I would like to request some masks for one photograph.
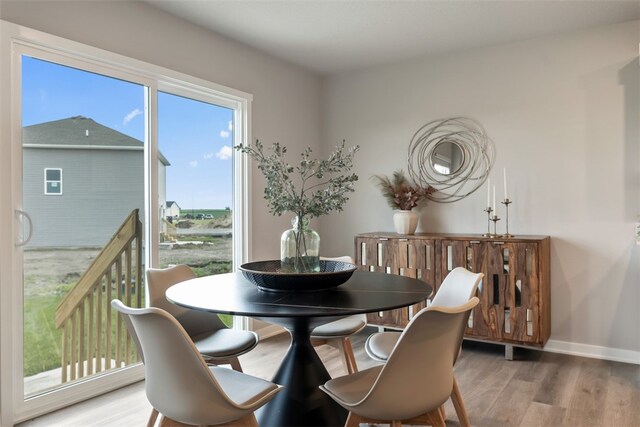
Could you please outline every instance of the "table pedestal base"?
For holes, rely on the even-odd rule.
[[[310,342],[310,329],[309,319],[297,319],[292,323],[278,322],[290,332],[292,339],[291,345],[272,381],[285,387],[274,398],[256,413],[260,427],[313,426],[343,426],[348,412],[317,387],[331,378],[325,367]],[[274,323],[274,318],[268,320]]]

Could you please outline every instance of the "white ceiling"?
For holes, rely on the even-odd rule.
[[[590,27],[640,19],[640,1],[587,1],[575,0],[553,1],[494,1],[484,0],[466,1],[450,0],[446,1],[364,0],[269,0],[255,1],[223,0],[146,0],[146,2],[196,24],[322,75],[332,74],[431,55],[517,41],[547,35],[574,31]]]

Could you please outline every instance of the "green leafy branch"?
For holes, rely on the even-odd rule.
[[[359,150],[359,146],[345,148],[345,141],[335,149],[327,159],[312,159],[312,151],[309,146],[302,152],[299,163],[294,167],[286,161],[287,148],[275,142],[270,149],[270,153],[266,153],[263,145],[258,139],[253,146],[237,145],[235,149],[249,155],[257,164],[258,169],[262,172],[268,182],[264,192],[271,213],[279,216],[286,212],[293,212],[300,218],[309,218],[318,217],[334,211],[342,211],[344,205],[348,199],[348,193],[354,192],[354,184],[358,179],[357,174],[346,174],[352,168],[354,155]]]

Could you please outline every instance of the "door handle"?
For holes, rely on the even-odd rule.
[[[31,217],[24,211],[19,209],[15,209],[16,217],[19,217],[26,218],[28,223],[28,234],[25,240],[25,238],[24,238],[20,241],[15,243],[15,247],[21,247],[25,245],[31,240],[33,232],[33,225]]]

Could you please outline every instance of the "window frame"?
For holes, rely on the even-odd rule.
[[[142,379],[144,373],[141,365],[132,366],[117,372],[107,373],[89,381],[82,381],[65,386],[57,391],[25,399],[22,374],[23,360],[22,336],[23,306],[22,283],[22,254],[15,248],[20,236],[17,212],[22,207],[21,84],[21,56],[26,54],[40,59],[141,84],[145,87],[145,143],[144,151],[145,231],[145,244],[150,250],[146,251],[145,266],[157,265],[159,236],[158,230],[157,169],[158,160],[157,141],[157,92],[161,90],[176,94],[180,91],[214,103],[232,108],[234,112],[234,145],[250,141],[251,94],[125,56],[4,21],[0,20],[0,125],[0,197],[10,202],[0,206],[0,223],[5,224],[5,238],[0,241],[0,364],[0,425],[11,425],[93,397]],[[250,241],[249,171],[247,158],[234,153],[233,212],[233,269],[247,260]]]
[[[63,195],[63,172],[62,168],[44,168],[44,195],[48,195],[59,196]],[[56,170],[60,172],[59,180],[52,180],[48,179],[47,174],[48,171],[56,171]],[[49,192],[47,184],[57,182],[59,183],[59,192]]]

